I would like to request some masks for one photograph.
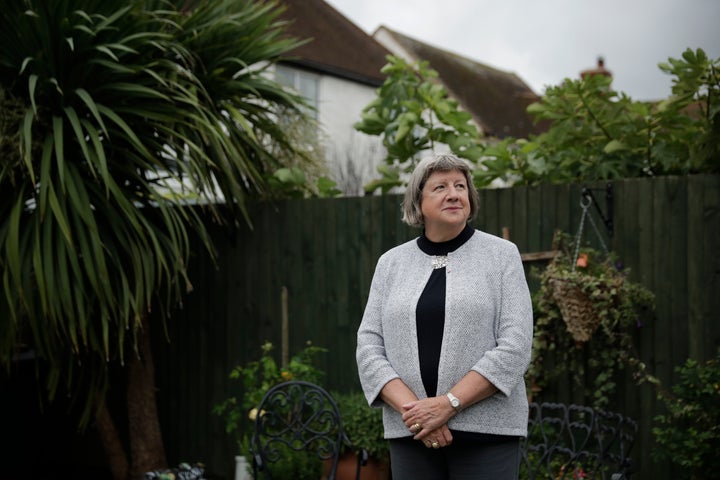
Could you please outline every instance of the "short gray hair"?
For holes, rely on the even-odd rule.
[[[469,220],[475,217],[479,208],[479,195],[474,186],[470,169],[467,163],[453,154],[435,154],[424,158],[417,164],[410,177],[404,197],[402,207],[402,221],[411,226],[420,227],[424,225],[424,220],[421,209],[422,197],[422,191],[428,178],[436,172],[458,171],[463,173],[467,182],[470,211]]]

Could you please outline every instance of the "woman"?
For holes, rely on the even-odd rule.
[[[459,479],[516,480],[518,475],[520,455],[519,438],[527,434],[528,406],[523,376],[529,364],[532,340],[532,310],[529,292],[518,249],[510,242],[474,229],[467,224],[477,213],[479,200],[468,166],[454,155],[443,154],[423,159],[412,173],[403,202],[403,221],[410,225],[423,227],[423,234],[418,238],[389,250],[378,260],[363,318],[358,331],[357,360],[361,383],[368,402],[383,409],[385,436],[390,440],[392,480]]]

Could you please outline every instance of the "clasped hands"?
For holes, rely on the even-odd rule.
[[[431,448],[439,448],[447,446],[452,443],[452,435],[447,425],[448,420],[455,414],[455,411],[449,403],[446,397],[443,396],[439,397],[433,397],[415,401],[402,405],[403,411],[402,418],[410,432],[414,434],[414,439],[423,442],[426,447]]]

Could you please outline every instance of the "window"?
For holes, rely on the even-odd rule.
[[[319,76],[314,74],[282,65],[276,65],[276,80],[280,83],[291,87],[305,97],[308,102],[314,109],[318,109],[318,90]],[[310,112],[313,117],[317,118],[317,110]]]

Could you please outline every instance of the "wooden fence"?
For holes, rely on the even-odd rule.
[[[156,357],[161,421],[170,462],[205,461],[210,471],[230,476],[235,448],[220,418],[212,414],[212,407],[231,394],[237,394],[239,387],[227,378],[233,366],[259,357],[261,343],[272,341],[280,351],[282,292],[286,288],[291,353],[300,350],[307,340],[329,349],[319,362],[327,372],[327,387],[344,391],[358,386],[354,355],[356,330],[360,321],[376,260],[383,251],[420,233],[400,223],[400,196],[358,198],[292,200],[273,205],[256,205],[250,211],[254,229],[244,229],[231,235],[219,230],[215,233],[219,259],[216,267],[200,253],[191,266],[192,291],[183,307],[168,321],[168,338],[156,331]],[[621,180],[611,184],[614,235],[606,240],[624,264],[632,270],[631,276],[656,294],[656,318],[637,332],[640,357],[667,386],[674,381],[673,368],[691,357],[702,361],[714,355],[720,343],[720,175]],[[480,212],[474,226],[489,233],[509,236],[526,256],[528,273],[533,265],[543,267],[542,255],[529,255],[550,250],[556,229],[574,233],[579,225],[582,184],[481,190]],[[629,377],[612,408],[639,420],[640,430],[634,453],[640,471],[636,478],[666,480],[673,478],[672,468],[654,463],[649,453],[653,447],[652,418],[660,409],[652,386],[635,386]],[[589,185],[604,214],[609,211],[605,202],[606,184]],[[573,399],[573,392],[557,391],[558,398]],[[604,228],[597,211],[592,210],[597,226]]]

